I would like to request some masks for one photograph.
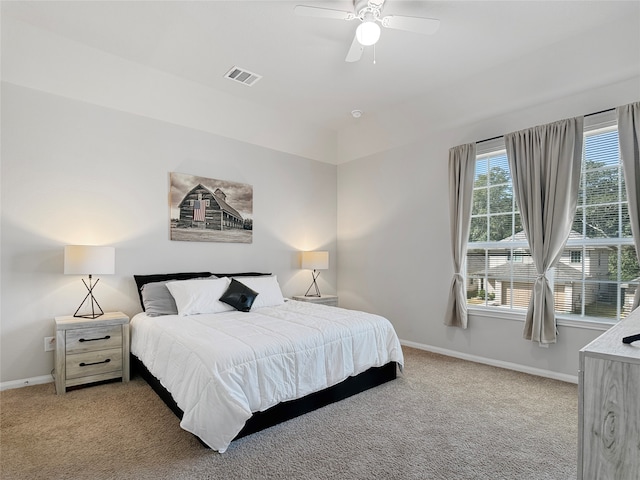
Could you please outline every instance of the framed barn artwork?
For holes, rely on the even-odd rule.
[[[171,240],[182,241],[252,243],[252,226],[253,187],[247,184],[170,172],[170,236]]]

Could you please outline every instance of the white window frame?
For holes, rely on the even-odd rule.
[[[603,330],[607,329],[619,321],[613,318],[577,316],[573,315],[566,315],[556,312],[556,317],[559,325],[564,326]],[[517,321],[524,321],[527,310],[483,305],[468,305],[468,310],[471,315],[481,317],[499,318]],[[610,128],[617,130],[617,122],[615,110],[609,110],[604,112],[584,117],[584,134],[599,130]],[[494,139],[477,144],[476,151],[476,160],[507,153],[503,137]],[[564,249],[582,249],[585,245],[601,243],[596,239],[584,239],[580,240],[569,240]],[[616,238],[607,240],[607,245],[622,246],[629,245],[634,246],[633,238]],[[476,242],[468,244],[468,250],[488,248],[494,247],[496,242]],[[518,248],[528,249],[527,242],[508,242],[512,253]],[[548,274],[552,289],[555,287],[554,282],[555,272],[552,268]],[[582,251],[582,262],[583,266],[586,252]],[[620,255],[618,255],[618,271],[620,271]],[[618,296],[621,290],[618,288]]]

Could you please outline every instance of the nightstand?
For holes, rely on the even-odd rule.
[[[56,332],[55,385],[57,394],[65,394],[67,387],[82,385],[121,377],[123,382],[129,382],[129,317],[121,312],[106,313],[95,319],[79,318],[71,316],[55,317]]]
[[[338,297],[335,295],[321,295],[320,297],[314,296],[293,296],[292,299],[294,300],[313,303],[320,304],[337,307],[338,305]]]

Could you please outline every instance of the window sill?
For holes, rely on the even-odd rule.
[[[605,331],[617,323],[613,321],[608,321],[596,318],[576,318],[565,316],[557,316],[557,326]],[[470,316],[481,317],[512,321],[524,322],[527,314],[523,311],[517,312],[509,311],[499,308],[486,307],[482,308],[475,307],[471,307],[467,309]]]

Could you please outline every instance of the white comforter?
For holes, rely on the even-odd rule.
[[[149,317],[142,312],[131,320],[131,350],[171,393],[178,406],[185,412],[180,427],[195,434],[213,449],[223,453],[254,412],[265,410],[280,402],[298,398],[338,383],[369,368],[394,361],[403,366],[403,356],[400,344],[393,327],[387,319],[373,314],[304,302],[288,301],[282,306],[261,308],[250,312],[230,312],[182,317],[174,316]]]

